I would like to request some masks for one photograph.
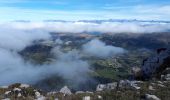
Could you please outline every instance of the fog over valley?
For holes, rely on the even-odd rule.
[[[0,100],[170,100],[170,0],[0,0]]]
[[[85,55],[97,57],[103,57],[105,58],[110,57],[114,57],[114,55],[120,55],[129,51],[120,47],[116,47],[112,45],[108,45],[102,41],[98,39],[97,35],[105,34],[108,33],[113,34],[117,34],[128,33],[131,37],[130,33],[141,34],[157,34],[153,32],[166,32],[170,29],[170,25],[166,23],[152,23],[148,24],[140,23],[130,23],[110,22],[106,22],[99,24],[95,23],[77,22],[72,23],[70,22],[43,22],[39,23],[31,22],[26,23],[20,22],[13,22],[9,23],[4,23],[0,25],[0,57],[1,55],[0,64],[1,65],[0,72],[1,72],[0,79],[1,80],[0,85],[7,85],[18,82],[25,83],[34,84],[39,81],[54,74],[61,76],[65,79],[74,80],[74,82],[79,82],[82,78],[86,78],[89,76],[85,75],[89,73],[93,70],[90,67],[89,60],[83,59]],[[25,60],[21,54],[19,53],[27,47],[36,44],[35,41],[43,40],[44,41],[52,41],[51,32],[55,33],[57,37],[55,39],[54,44],[62,44],[53,46],[54,48],[49,51],[54,57],[51,63],[45,64],[35,64]],[[69,51],[62,51],[63,46],[64,42],[69,42],[71,41],[61,40],[57,34],[61,32],[61,34],[66,34],[78,36],[81,34],[90,34],[94,35],[93,32],[97,32],[101,34],[96,34],[96,37],[88,39],[78,48],[74,48]],[[50,44],[43,44],[46,45],[52,45]],[[74,77],[77,77],[75,81]]]

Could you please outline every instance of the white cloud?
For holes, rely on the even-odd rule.
[[[25,64],[23,60],[16,52],[12,52],[8,50],[1,48],[0,49],[0,57],[1,55],[0,62],[0,81],[1,79],[0,85],[7,85],[18,82],[26,83],[30,82],[30,83],[34,82],[38,80],[42,80],[41,79],[40,75],[41,76],[43,71],[45,72],[43,68],[41,66],[41,69],[37,67],[33,67],[33,66],[29,64]]]
[[[26,26],[24,26],[20,24],[14,24],[10,23],[12,24],[7,23],[9,24],[0,24],[0,48],[2,48],[10,50],[14,50],[18,51],[23,49],[25,47],[31,44],[32,42],[33,41],[39,39],[48,39],[50,37],[49,33],[44,31],[45,30],[34,30],[34,28],[37,28],[35,23],[33,26],[35,27],[30,26],[31,28],[31,29],[25,25]],[[27,28],[27,31],[23,29],[24,27]],[[37,25],[40,26],[40,24]],[[29,29],[31,30],[28,30]]]
[[[89,42],[83,45],[83,51],[84,53],[92,56],[101,57],[113,57],[115,55],[120,54],[125,52],[125,50],[123,48],[111,46],[107,46],[106,44],[101,41],[97,39],[93,39],[95,40],[92,40]]]
[[[30,63],[27,62],[27,63],[15,52],[1,48],[0,49],[0,57],[1,55],[0,62],[0,81],[1,79],[0,85],[7,85],[15,83],[23,83],[34,84],[39,81],[46,78],[47,77],[55,74],[59,75],[65,79],[70,80],[72,80],[74,84],[73,85],[83,82],[82,79],[85,81],[87,73],[89,70],[89,66],[87,62],[80,59],[77,51],[71,51],[67,53],[64,53],[59,50],[60,49],[56,49],[52,52],[57,53],[59,53],[59,55],[57,55],[57,59],[55,62],[48,65],[34,65]]]
[[[88,68],[89,66],[87,62],[80,59],[79,52],[75,50],[71,51],[67,53],[63,53],[60,49],[54,49],[53,52],[56,56],[56,61],[48,65],[35,65],[25,61],[24,62],[23,58],[17,53],[22,50],[27,46],[31,44],[33,40],[44,39],[49,39],[49,35],[48,31],[43,30],[44,26],[44,24],[32,23],[28,24],[14,23],[9,23],[5,24],[1,24],[0,27],[0,79],[0,85],[7,85],[15,83],[26,83],[33,84],[47,77],[52,75],[57,74],[61,76],[65,79],[67,79],[72,80],[74,84],[78,84],[79,82],[83,82],[81,79],[85,80],[86,75],[89,70]]]
[[[38,35],[43,34],[44,35],[40,35],[43,37],[45,34],[42,33],[47,32],[69,32],[74,33],[91,32],[109,33],[146,33],[161,32],[165,32],[170,30],[170,25],[169,23],[165,23],[143,22],[103,22],[99,24],[98,23],[82,22],[30,22],[26,23],[18,22],[12,22],[14,23],[2,24],[0,26],[2,27],[1,30],[3,29],[4,30],[8,32],[6,33],[10,33],[7,31],[11,31],[4,28],[6,26],[7,28],[10,27],[12,31],[12,29],[15,29],[17,31],[24,30],[24,32],[31,32],[33,32],[29,30],[34,30],[34,32],[32,33],[28,34],[31,35],[37,31],[39,31],[37,35],[38,37]],[[24,34],[26,33],[22,33]]]
[[[165,31],[170,28],[170,24],[160,23],[131,23],[107,22],[99,24],[93,23],[77,22],[71,23],[73,22],[68,22],[64,23],[60,22],[54,22],[50,23],[42,22],[35,22],[25,23],[16,22],[10,23],[0,24],[0,81],[1,79],[0,85],[9,84],[19,82],[30,83],[34,83],[44,78],[49,75],[58,74],[62,76],[67,79],[71,79],[76,76],[76,81],[81,82],[84,77],[89,70],[88,68],[89,66],[87,62],[81,59],[81,51],[73,50],[69,52],[65,53],[56,48],[53,51],[56,57],[56,61],[49,65],[45,65],[39,66],[24,62],[21,56],[16,53],[21,50],[27,46],[30,45],[33,40],[42,39],[48,39],[50,36],[48,32],[52,31],[57,32],[68,32],[77,33],[86,31],[87,32],[109,32],[113,33],[128,32],[139,33],[156,32],[160,32]],[[113,55],[119,54],[124,52],[124,49],[117,47],[109,46],[102,42],[98,40],[93,40],[83,45],[83,53],[90,54],[99,57],[107,57]],[[62,40],[57,40],[56,43],[62,43]]]

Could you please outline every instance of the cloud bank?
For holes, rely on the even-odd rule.
[[[7,51],[9,50],[3,49],[1,47],[0,52],[0,57],[1,55],[0,62],[0,85],[9,85],[9,84],[21,82],[22,83],[29,83],[27,82],[31,83],[36,81],[42,78],[41,77],[42,72],[45,72],[45,69],[40,69],[37,67],[35,67],[29,64],[24,63],[23,59],[15,52]]]
[[[23,83],[34,84],[39,81],[46,78],[51,75],[55,75],[56,74],[62,76],[64,79],[69,80],[74,80],[74,82],[75,84],[80,82],[83,80],[85,80],[86,75],[89,70],[88,68],[89,66],[87,62],[80,59],[79,56],[76,51],[71,51],[67,53],[64,53],[57,49],[52,52],[59,53],[59,55],[56,61],[48,65],[34,65],[30,63],[24,61],[16,52],[12,52],[4,49],[0,49],[0,57],[1,55],[0,62],[0,81],[0,85],[7,85],[15,83]]]
[[[53,64],[52,62],[52,66],[56,66],[53,68],[51,66],[51,72],[59,74],[61,76],[63,76],[63,78],[69,80],[73,81],[74,84],[81,83],[85,81],[86,81],[88,71],[89,72],[90,72],[89,65],[87,61],[81,59],[81,55],[79,51],[77,50],[72,50],[66,53],[62,52],[59,47],[55,47],[52,51],[52,53],[56,56],[56,60]]]
[[[78,33],[87,32],[92,32],[109,33],[146,33],[161,32],[165,32],[169,30],[170,30],[170,24],[162,24],[156,23],[158,24],[148,23],[137,23],[139,22],[134,23],[126,22],[128,23],[114,22],[104,22],[100,24],[94,23],[77,22],[73,23],[54,23],[53,22],[54,26],[50,24],[48,24],[46,25],[53,28],[50,29],[54,29],[51,31],[64,32]]]
[[[61,51],[57,47],[52,50],[52,53],[56,56],[56,60],[50,64],[40,65],[35,65],[29,62],[24,61],[22,57],[17,53],[22,50],[26,47],[32,44],[34,40],[44,39],[48,40],[50,36],[49,32],[43,29],[39,29],[35,28],[35,24],[32,26],[31,24],[31,28],[25,25],[22,26],[9,24],[5,25],[1,25],[0,30],[0,81],[0,85],[7,85],[15,83],[22,83],[35,84],[35,83],[48,77],[56,74],[61,76],[65,79],[72,80],[75,84],[83,81],[86,76],[88,71],[89,71],[89,66],[87,62],[88,61],[83,61],[79,55],[79,52],[75,50],[65,53]],[[55,41],[58,43],[62,43],[62,41],[58,39]]]
[[[165,23],[143,22],[103,22],[99,24],[98,23],[86,22],[36,22],[20,23],[14,22],[16,23],[1,24],[1,26],[5,26],[14,28],[20,30],[36,30],[56,32],[61,32],[76,33],[91,32],[108,33],[145,33],[162,32],[166,32],[170,30],[170,25],[169,23]]]
[[[107,57],[113,55],[119,54],[124,52],[124,49],[117,47],[112,46],[108,46],[104,43],[96,39],[92,40],[82,46],[82,51],[74,50],[65,53],[60,50],[57,46],[52,52],[56,56],[56,60],[52,63],[48,65],[34,65],[30,63],[24,61],[22,57],[17,53],[22,50],[27,46],[31,45],[33,41],[41,39],[49,39],[50,37],[49,32],[64,32],[73,33],[94,32],[107,33],[107,32],[115,34],[116,33],[122,33],[126,32],[133,33],[142,33],[159,32],[166,31],[170,29],[170,24],[160,23],[155,24],[149,23],[131,23],[107,22],[99,24],[95,23],[75,22],[39,22],[35,23],[31,22],[27,23],[19,23],[15,22],[11,23],[0,24],[0,85],[7,85],[13,83],[19,82],[24,83],[35,83],[40,80],[46,78],[46,77],[54,74],[58,74],[66,79],[76,79],[75,81],[81,82],[86,75],[89,71],[89,66],[88,62],[81,59],[81,52],[98,57]],[[54,41],[62,45],[63,41],[59,39]]]
[[[101,41],[97,39],[93,39],[95,40],[92,40],[89,42],[83,45],[83,51],[84,53],[92,56],[103,57],[111,57],[117,54],[120,54],[125,52],[125,50],[123,48],[111,46],[107,46],[106,44]]]
[[[18,28],[15,27],[18,27],[17,24],[13,24],[13,27],[12,24],[1,24],[0,27],[0,48],[3,48],[13,50],[17,50],[17,51],[21,50],[25,47],[31,44],[32,41],[42,39],[48,39],[50,36],[51,35],[47,32],[43,30],[42,31],[40,30],[34,30],[33,28],[29,30],[22,30]],[[27,27],[27,25],[23,25],[22,27]],[[34,26],[35,28],[35,25]]]

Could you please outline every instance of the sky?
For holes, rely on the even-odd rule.
[[[91,20],[110,19],[129,19],[150,20],[170,20],[170,0],[0,0],[0,21],[4,21],[23,20],[37,21],[50,20]]]

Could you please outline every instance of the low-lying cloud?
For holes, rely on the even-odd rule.
[[[156,22],[104,22],[100,23],[82,22],[36,22],[20,23],[14,22],[16,23],[4,24],[6,25],[12,27],[16,29],[23,30],[33,30],[37,29],[46,31],[57,32],[62,32],[75,33],[92,32],[109,33],[145,33],[162,32],[166,32],[170,30],[170,25],[169,23],[165,23],[161,22],[160,23]]]
[[[52,64],[44,65],[34,65],[28,62],[25,62],[20,55],[19,55],[15,52],[4,49],[0,49],[0,57],[1,55],[0,62],[0,85],[7,85],[20,82],[21,83],[25,83],[34,84],[39,81],[51,75],[55,75],[56,74],[63,77],[64,79],[69,80],[74,80],[74,84],[76,84],[80,82],[85,79],[86,76],[89,71],[89,64],[85,61],[81,60],[79,56],[78,51],[74,50],[67,53],[64,53],[57,48],[58,49],[55,48],[52,53],[56,55],[56,60],[51,63]]]
[[[89,42],[83,45],[83,51],[84,53],[92,56],[101,57],[111,57],[117,54],[120,54],[125,52],[125,50],[124,49],[119,47],[109,46],[104,43],[101,41],[97,39],[93,39],[95,40],[92,40]]]
[[[73,80],[74,78],[74,84],[81,82],[83,78],[85,78],[89,70],[89,66],[87,62],[88,61],[83,61],[79,55],[79,52],[75,50],[65,53],[63,52],[58,48],[57,47],[52,50],[52,53],[56,56],[56,60],[54,60],[51,64],[37,65],[25,61],[18,53],[18,52],[22,50],[26,47],[33,44],[33,41],[38,40],[44,39],[47,40],[51,37],[48,31],[35,28],[30,28],[26,26],[28,25],[20,25],[24,28],[19,28],[18,25],[7,24],[5,25],[0,25],[0,57],[0,85],[7,85],[15,83],[22,83],[35,84],[35,83],[48,77],[49,76],[54,75],[56,74],[61,76],[65,79]],[[56,42],[60,44],[62,43],[62,40],[58,39],[54,42]]]
[[[24,30],[17,28],[17,26],[15,23],[14,25],[10,24],[1,24],[0,27],[0,48],[3,48],[13,50],[17,50],[17,51],[21,50],[32,43],[32,41],[42,39],[47,39],[51,36],[50,35],[47,31],[41,30],[36,30],[32,29],[28,30]],[[28,26],[23,24],[23,27],[27,27]]]
[[[95,23],[76,22],[72,23],[73,22],[68,22],[64,23],[64,22],[47,23],[43,22],[35,23],[32,22],[28,23],[14,23],[10,23],[0,24],[0,85],[6,85],[18,82],[25,83],[34,83],[45,78],[50,75],[58,74],[66,79],[75,79],[76,76],[76,81],[81,81],[89,71],[89,66],[88,62],[81,59],[81,54],[79,53],[84,53],[90,55],[98,57],[107,57],[113,55],[119,54],[124,52],[125,50],[121,48],[107,45],[99,40],[95,39],[87,43],[82,46],[82,51],[74,50],[70,51],[66,53],[63,52],[57,47],[51,51],[57,57],[51,64],[47,65],[34,65],[28,62],[25,62],[22,57],[17,53],[33,43],[33,41],[43,39],[49,39],[50,35],[49,32],[60,32],[79,33],[86,32],[115,33],[125,33],[129,32],[136,33],[142,33],[159,32],[166,31],[170,29],[170,24],[149,24],[145,25],[141,23],[115,23],[107,22],[99,24]],[[54,42],[62,45],[63,41],[59,39]]]
[[[22,83],[29,83],[27,82],[31,83],[36,81],[40,79],[41,79],[42,72],[46,72],[45,71],[43,68],[32,66],[31,64],[25,63],[24,62],[22,58],[15,52],[9,51],[5,49],[2,49],[1,47],[0,52],[0,57],[1,55],[0,62],[0,85],[9,85],[9,84],[21,82]]]
[[[83,75],[87,74],[87,73],[89,70],[89,65],[87,61],[81,60],[81,55],[79,51],[77,50],[73,50],[69,51],[66,53],[62,52],[59,47],[57,47],[53,49],[52,52],[56,57],[56,61],[51,65],[55,66],[55,68],[51,70],[54,71],[55,74],[56,72],[62,76],[67,79],[67,78],[70,79],[75,79],[75,76],[77,81],[81,79],[79,78],[83,78],[80,76]]]

